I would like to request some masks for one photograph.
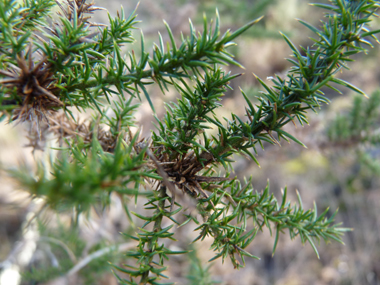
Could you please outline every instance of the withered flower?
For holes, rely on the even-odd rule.
[[[36,116],[38,121],[45,117],[47,113],[57,107],[63,107],[64,105],[55,94],[58,90],[55,86],[56,79],[50,69],[52,65],[44,58],[41,59],[38,64],[34,64],[32,56],[32,48],[31,44],[26,54],[26,55],[17,55],[17,66],[10,63],[8,63],[8,70],[0,70],[0,74],[6,77],[0,80],[0,83],[10,90],[16,89],[18,97],[18,103],[21,107],[14,112],[15,115],[13,119],[19,119],[22,121],[29,121]]]
[[[56,113],[56,116],[48,116],[49,131],[54,133],[59,139],[60,145],[63,145],[64,139],[71,138],[75,140],[79,137],[82,139],[85,144],[90,144],[96,134],[96,138],[104,151],[113,153],[117,143],[117,137],[113,136],[108,130],[99,125],[99,122],[87,121],[79,122],[79,117],[76,122],[70,119],[63,113]]]
[[[208,168],[202,166],[198,160],[196,155],[194,152],[190,152],[183,156],[172,161],[167,153],[161,153],[163,147],[161,146],[157,148],[151,147],[145,151],[153,162],[152,167],[157,169],[157,171],[164,180],[157,186],[165,185],[170,191],[172,195],[172,200],[171,211],[175,201],[175,186],[183,192],[194,198],[200,197],[209,198],[208,194],[204,191],[210,191],[210,189],[203,189],[200,183],[206,182],[211,184],[217,188],[218,187],[214,183],[231,180],[231,178],[225,177],[218,177],[202,176],[196,175],[201,169]],[[212,201],[208,202],[214,207]]]
[[[60,15],[65,17],[71,21],[75,15],[75,13],[79,24],[83,23],[90,26],[98,26],[99,24],[92,23],[88,21],[92,16],[88,16],[84,14],[93,14],[95,10],[96,11],[99,10],[107,10],[101,7],[95,6],[94,7],[94,2],[89,3],[88,4],[86,0],[69,0],[65,1],[67,8],[63,7],[60,2],[56,0],[57,5],[58,5],[64,14],[64,16],[61,12],[57,12],[59,16]]]

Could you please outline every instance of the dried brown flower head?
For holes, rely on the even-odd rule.
[[[92,23],[88,21],[92,16],[84,15],[87,14],[92,14],[95,12],[93,11],[102,10],[107,10],[101,7],[95,6],[94,7],[94,2],[86,3],[88,1],[84,0],[69,0],[65,1],[67,7],[66,8],[61,5],[59,1],[56,0],[57,5],[58,5],[64,14],[63,16],[61,12],[57,12],[59,13],[57,14],[65,17],[69,20],[71,21],[75,15],[76,14],[78,19],[78,23],[81,24],[83,23],[90,26],[96,26],[99,24]]]
[[[158,148],[150,147],[146,151],[150,158],[151,159],[150,166],[157,169],[157,173],[164,179],[157,185],[157,190],[161,185],[168,187],[172,195],[172,202],[171,209],[173,208],[175,201],[175,194],[176,192],[174,186],[182,191],[183,194],[187,194],[194,198],[210,198],[206,192],[207,191],[211,191],[215,188],[219,187],[214,183],[231,180],[231,178],[221,177],[213,177],[196,175],[200,170],[209,168],[207,166],[203,166],[198,160],[196,154],[192,151],[182,157],[178,157],[173,160],[169,156],[164,150],[164,146],[159,146]],[[206,183],[208,184],[206,188],[202,187],[201,183]],[[212,201],[208,202],[214,207]]]
[[[9,62],[7,70],[0,70],[1,75],[6,77],[0,80],[0,83],[7,87],[11,91],[16,90],[19,100],[20,108],[14,112],[14,119],[19,119],[22,121],[29,120],[33,117],[37,117],[38,121],[45,117],[47,112],[57,107],[65,106],[54,93],[57,93],[57,89],[55,86],[56,78],[55,80],[54,75],[50,70],[51,64],[45,59],[41,59],[38,64],[34,64],[31,44],[25,56],[21,54],[17,56],[17,67]]]
[[[54,133],[57,138],[58,136],[61,146],[63,143],[64,139],[69,139],[67,138],[75,139],[79,136],[85,144],[90,144],[92,141],[95,133],[97,139],[102,147],[103,150],[107,152],[113,152],[116,146],[117,138],[108,131],[98,124],[100,123],[92,120],[86,120],[82,122],[79,122],[79,119],[75,122],[67,117],[66,113],[59,113],[55,116],[48,116],[49,131]]]
[[[113,153],[117,143],[117,137],[115,136],[97,121],[91,120],[83,120],[80,122],[79,118],[75,121],[67,116],[64,112],[56,112],[45,117],[47,118],[38,126],[35,125],[30,128],[28,136],[29,143],[25,146],[33,148],[33,151],[38,150],[44,150],[46,141],[50,134],[53,134],[54,138],[57,138],[59,147],[66,145],[66,139],[72,140],[78,142],[79,137],[86,146],[90,144],[95,136],[104,151],[107,152]]]

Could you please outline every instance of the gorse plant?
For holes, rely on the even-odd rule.
[[[331,123],[327,131],[328,138],[330,142],[340,147],[350,147],[359,144],[364,144],[370,146],[378,146],[380,137],[376,132],[378,121],[380,102],[380,92],[378,91],[372,94],[368,100],[360,96],[355,97],[353,104],[349,111],[343,114],[338,114],[334,120]]]
[[[331,148],[335,150],[340,149],[334,152],[329,158],[336,163],[343,157],[351,157],[350,162],[346,161],[345,166],[348,170],[343,180],[342,186],[348,189],[352,192],[356,192],[363,188],[368,191],[375,188],[376,183],[374,183],[380,172],[380,164],[378,159],[376,150],[380,142],[380,136],[378,132],[380,104],[380,91],[375,91],[368,100],[362,96],[358,96],[354,97],[353,104],[348,110],[337,115],[331,122],[327,130],[328,141],[321,144],[322,147]]]
[[[135,266],[113,266],[120,272],[126,273],[130,278],[118,277],[120,282],[126,284],[159,284],[165,270],[165,260],[172,255],[186,253],[186,251],[173,251],[165,246],[165,239],[175,240],[175,227],[195,223],[198,236],[194,241],[200,242],[210,236],[213,240],[211,248],[216,254],[211,260],[229,258],[236,269],[245,265],[245,257],[257,258],[246,250],[259,231],[266,226],[275,237],[273,252],[275,252],[280,233],[288,229],[291,239],[300,235],[302,243],[309,242],[318,256],[315,242],[321,239],[341,241],[341,236],[347,229],[333,223],[335,214],[327,216],[328,209],[321,214],[317,214],[317,208],[305,210],[298,194],[298,205],[287,202],[287,188],[283,190],[282,200],[278,201],[269,191],[269,182],[263,193],[255,191],[250,179],[241,182],[231,174],[234,154],[247,155],[259,165],[255,155],[257,146],[263,148],[265,143],[278,144],[283,140],[305,145],[282,128],[287,124],[308,123],[306,113],[310,109],[314,110],[329,101],[320,89],[325,86],[339,92],[331,83],[344,86],[364,95],[360,89],[334,76],[340,69],[348,67],[352,55],[366,51],[365,46],[372,47],[371,40],[379,30],[371,31],[368,25],[380,5],[378,0],[330,0],[331,4],[312,4],[329,12],[320,28],[299,20],[314,33],[313,46],[297,48],[286,35],[282,35],[293,52],[292,66],[284,79],[276,75],[269,85],[257,78],[265,90],[257,97],[258,103],[254,105],[243,92],[246,103],[244,119],[233,113],[230,119],[217,117],[213,111],[223,107],[222,98],[230,81],[239,76],[225,72],[221,65],[240,65],[228,51],[235,39],[258,22],[259,18],[233,32],[229,31],[221,35],[218,13],[214,23],[204,17],[203,30],[198,33],[191,22],[189,35],[183,35],[178,45],[168,25],[169,43],[164,43],[162,36],[148,53],[142,33],[140,52],[132,50],[125,56],[122,50],[134,41],[132,31],[137,24],[135,12],[126,18],[122,9],[107,25],[91,23],[91,13],[101,8],[82,0],[67,0],[62,3],[49,0],[30,0],[18,1],[0,0],[0,109],[3,119],[8,118],[10,122],[29,122],[36,127],[38,133],[31,137],[31,145],[36,147],[48,132],[58,137],[62,148],[49,170],[40,164],[35,175],[23,168],[9,172],[34,196],[43,197],[48,205],[56,209],[74,209],[77,216],[96,205],[108,206],[111,193],[117,193],[121,197],[128,216],[135,215],[145,223],[132,234],[124,234],[129,238],[137,241],[137,246],[126,255],[136,261]],[[179,101],[167,103],[164,117],[155,116],[155,127],[150,138],[141,138],[139,132],[133,133],[130,128],[139,125],[134,116],[140,106],[132,99],[146,97],[154,114],[156,109],[146,86],[156,84],[164,92],[174,87],[180,96]],[[146,200],[144,213],[130,212],[124,196]],[[74,107],[81,111],[92,109],[95,113],[94,120],[79,123],[72,112]],[[171,225],[163,227],[163,219],[170,219]],[[225,174],[218,171],[221,166]]]

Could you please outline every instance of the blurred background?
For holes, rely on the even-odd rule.
[[[319,246],[320,260],[309,245],[302,246],[298,238],[291,241],[286,233],[281,237],[275,254],[272,258],[273,239],[268,231],[260,232],[247,250],[262,260],[247,259],[245,269],[235,270],[227,258],[223,265],[220,259],[212,263],[207,262],[214,254],[208,250],[211,240],[192,245],[193,252],[188,256],[175,256],[168,263],[167,275],[178,284],[348,284],[380,284],[380,95],[377,91],[380,87],[380,47],[375,42],[375,48],[354,58],[355,62],[348,64],[352,70],[339,73],[339,77],[352,83],[370,95],[371,99],[360,98],[347,89],[341,89],[342,95],[328,89],[324,90],[332,103],[321,108],[317,114],[309,113],[309,126],[288,126],[286,130],[307,145],[307,150],[294,143],[283,142],[281,147],[269,145],[257,156],[262,168],[244,157],[236,157],[235,173],[240,178],[252,176],[253,186],[260,192],[270,180],[270,190],[281,198],[281,189],[287,186],[289,199],[296,202],[296,189],[300,192],[305,208],[312,208],[315,200],[320,213],[329,207],[331,215],[339,208],[336,220],[354,231],[344,234],[344,246],[335,242],[325,244],[322,240]],[[3,173],[0,173],[0,260],[3,269],[9,264],[18,263],[22,273],[18,278],[20,284],[118,284],[106,263],[109,259],[116,264],[128,263],[121,250],[112,250],[91,262],[73,275],[68,283],[61,278],[80,260],[103,247],[120,244],[128,249],[129,242],[119,232],[134,232],[133,226],[139,226],[140,220],[131,226],[124,213],[120,199],[113,197],[111,209],[80,219],[78,232],[71,232],[67,226],[70,220],[70,214],[56,214],[40,207],[41,202],[33,200]],[[230,67],[231,73],[245,73],[230,83],[234,91],[228,91],[223,101],[224,108],[217,115],[229,117],[231,112],[244,115],[244,102],[239,87],[255,102],[260,90],[259,84],[252,73],[264,79],[275,74],[284,76],[291,65],[286,59],[292,53],[278,31],[287,34],[296,45],[312,45],[311,32],[294,19],[301,18],[316,26],[323,17],[323,11],[302,0],[141,0],[137,10],[138,18],[142,21],[138,26],[144,33],[147,48],[158,41],[158,30],[163,36],[165,42],[168,38],[163,19],[167,21],[178,40],[189,33],[188,18],[201,30],[203,13],[213,19],[217,8],[221,16],[222,32],[235,29],[264,14],[264,19],[238,39],[233,51],[237,59],[245,68]],[[22,163],[33,169],[37,160],[47,156],[48,152],[34,151],[28,146],[27,125],[9,125],[3,122],[0,126],[0,161],[4,167],[17,167]],[[137,1],[113,1],[95,0],[95,5],[107,8],[113,17],[123,4],[126,15],[135,9]],[[163,95],[159,89],[151,88],[150,93],[159,116],[164,114],[163,102],[174,101],[178,96],[174,89]],[[193,225],[176,229],[177,242],[170,246],[186,249],[196,236]],[[149,137],[153,119],[149,105],[145,101],[136,117],[144,127],[144,135]],[[95,22],[108,23],[107,12],[101,11],[95,14]],[[134,49],[138,54],[140,42],[125,47],[126,52]],[[38,219],[31,224],[31,216],[41,212]],[[375,20],[374,26],[379,28],[380,20]],[[139,39],[140,30],[135,30],[135,36]],[[17,283],[4,283],[0,276],[0,285]]]

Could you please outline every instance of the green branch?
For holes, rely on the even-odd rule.
[[[261,79],[257,78],[266,91],[258,98],[261,104],[254,107],[245,94],[243,95],[248,105],[247,114],[249,120],[245,122],[237,116],[233,114],[226,129],[215,117],[211,122],[219,128],[219,137],[215,147],[209,149],[201,154],[200,158],[203,162],[199,169],[215,161],[224,163],[225,158],[235,152],[244,152],[253,157],[247,149],[252,148],[256,151],[255,146],[258,142],[262,147],[262,140],[277,145],[282,138],[287,141],[290,139],[304,146],[301,142],[286,132],[282,130],[284,125],[297,119],[300,124],[308,123],[305,110],[319,108],[321,104],[330,102],[320,89],[325,86],[341,92],[329,84],[332,82],[344,86],[365,96],[364,92],[351,84],[333,76],[342,68],[348,68],[346,62],[351,61],[350,56],[365,51],[362,45],[373,46],[364,38],[373,36],[380,31],[370,31],[366,25],[380,6],[377,1],[346,1],[334,0],[332,5],[313,5],[328,9],[336,14],[328,14],[322,30],[315,28],[303,21],[299,21],[317,34],[318,38],[313,46],[301,49],[304,54],[293,44],[287,36],[283,36],[293,52],[294,59],[289,59],[294,65],[290,70],[286,79],[282,79],[278,76],[272,79],[273,86],[269,86]],[[271,132],[277,132],[278,139],[274,138]]]

